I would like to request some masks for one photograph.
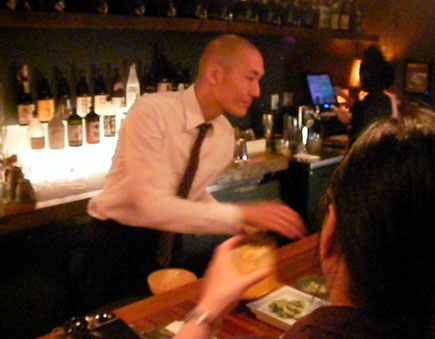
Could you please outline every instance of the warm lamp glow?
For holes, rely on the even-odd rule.
[[[365,97],[366,96],[368,95],[368,92],[362,91],[363,90],[359,91],[358,96],[358,100],[362,101]]]
[[[350,75],[349,84],[349,86],[355,88],[360,87],[360,77],[359,73],[360,71],[360,67],[362,60],[360,59],[355,59],[353,63]]]
[[[337,96],[337,103],[339,104],[343,104],[347,102],[346,98],[342,96],[338,95]],[[349,96],[349,89],[345,88],[343,88],[342,91],[346,96]]]

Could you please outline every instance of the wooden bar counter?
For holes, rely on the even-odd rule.
[[[194,308],[198,299],[203,279],[160,295],[156,295],[114,310],[115,314],[139,333],[155,327],[164,327],[173,322],[183,320],[188,311]],[[321,274],[317,253],[319,237],[317,233],[298,241],[279,248],[277,256],[278,260],[278,278],[279,284],[294,286],[297,280],[303,276]],[[218,338],[223,338],[253,334],[266,334],[279,336],[282,331],[259,320],[248,309],[242,301],[237,308],[229,315],[225,319],[218,333]],[[49,339],[51,335],[46,335],[40,339]]]

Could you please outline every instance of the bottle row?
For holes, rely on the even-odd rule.
[[[203,19],[232,20],[245,22],[307,27],[312,28],[350,31],[362,33],[364,24],[364,9],[362,0],[217,0],[74,0],[1,0],[0,9],[9,10],[36,11],[96,13],[102,15],[113,14],[164,17],[186,17]]]
[[[31,90],[31,79],[28,65],[23,65],[18,72],[17,80],[17,116],[19,125],[29,125],[35,115],[40,122],[49,122],[56,117],[62,120],[68,120],[74,106],[79,117],[85,118],[90,111],[92,105],[97,115],[104,116],[111,116],[128,111],[131,106],[140,95],[147,92],[184,90],[190,83],[190,72],[179,65],[172,66],[167,60],[164,54],[155,47],[153,61],[149,67],[145,67],[141,73],[135,63],[131,65],[127,76],[121,76],[118,68],[109,68],[107,72],[103,72],[94,65],[88,82],[88,78],[83,70],[78,70],[68,78],[65,70],[55,69],[51,88],[45,72],[35,71],[35,81],[33,81],[33,93],[37,93],[35,100]],[[70,86],[71,82],[75,86]]]
[[[48,124],[42,123],[35,117],[32,120],[27,128],[27,137],[31,149],[36,150],[48,148],[53,150],[64,149],[67,143],[69,147],[81,147],[85,142],[88,144],[96,144],[100,143],[102,137],[108,138],[116,136],[117,130],[116,126],[121,124],[122,118],[116,115],[108,115],[101,117],[96,114],[93,105],[88,113],[83,119],[78,115],[76,109],[72,109],[72,112],[67,121],[54,117]]]

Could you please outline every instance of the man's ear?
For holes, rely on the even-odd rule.
[[[215,85],[220,82],[220,80],[222,76],[223,69],[222,66],[215,62],[213,62],[209,64],[206,70],[206,78],[209,83],[213,85]]]
[[[336,242],[336,237],[335,235],[337,222],[335,208],[332,204],[328,204],[328,213],[323,222],[321,234],[320,244],[320,248],[321,260],[329,257],[332,255],[337,254],[338,246]]]

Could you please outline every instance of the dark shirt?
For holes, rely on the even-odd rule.
[[[404,319],[396,318],[387,320],[376,317],[360,309],[349,307],[328,306],[320,308],[296,322],[283,338],[286,339],[305,339],[309,338],[322,339],[373,339],[406,338],[413,339],[425,337],[425,328],[420,326],[410,319]]]
[[[366,96],[363,101],[357,101],[350,110],[352,113],[352,117],[350,123],[350,128],[348,134],[350,142],[351,144],[361,134],[363,130],[376,120],[382,118],[389,118],[392,114],[392,108],[391,99],[381,91],[373,91]]]

